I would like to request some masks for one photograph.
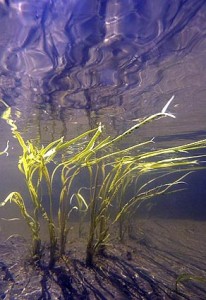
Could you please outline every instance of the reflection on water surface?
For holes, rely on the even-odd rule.
[[[0,62],[0,93],[2,98],[12,104],[16,105],[24,115],[31,118],[31,108],[34,115],[39,117],[38,108],[40,109],[41,119],[54,118],[68,120],[69,117],[78,122],[85,117],[85,110],[98,112],[102,118],[106,118],[106,122],[113,117],[129,120],[154,112],[158,108],[162,107],[165,100],[175,93],[176,98],[175,107],[178,118],[178,125],[174,128],[183,131],[192,131],[199,128],[203,129],[202,121],[206,114],[202,111],[205,93],[205,74],[204,70],[205,58],[205,20],[206,6],[204,0],[180,1],[144,1],[132,0],[92,1],[84,0],[80,2],[75,0],[65,1],[1,1],[0,6],[1,17]],[[36,118],[27,120],[36,123]]]

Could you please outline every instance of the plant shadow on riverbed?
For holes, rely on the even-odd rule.
[[[138,224],[138,231],[134,231],[125,244],[115,243],[109,246],[107,252],[102,256],[96,256],[95,265],[91,268],[86,267],[85,260],[85,248],[83,239],[74,242],[69,246],[70,251],[52,268],[47,267],[49,258],[44,257],[42,264],[35,268],[25,258],[27,241],[19,236],[13,236],[1,244],[0,249],[1,260],[0,263],[0,299],[103,299],[205,299],[206,289],[206,285],[195,282],[185,282],[180,284],[177,291],[175,291],[175,281],[180,273],[187,272],[196,275],[206,276],[206,266],[203,260],[204,258],[205,240],[201,242],[200,233],[204,231],[206,226],[203,221],[199,223],[156,220],[144,223],[144,233],[141,233],[141,224]],[[179,239],[175,236],[178,232]],[[187,232],[187,237],[183,239]]]

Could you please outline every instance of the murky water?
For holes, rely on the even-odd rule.
[[[165,147],[206,138],[206,89],[205,85],[206,79],[206,0],[154,0],[141,1],[137,0],[44,0],[40,1],[28,0],[0,0],[0,98],[12,108],[12,117],[25,139],[31,139],[45,145],[63,135],[67,140],[95,126],[101,121],[105,126],[105,131],[112,136],[119,134],[134,124],[134,120],[160,111],[173,94],[175,97],[169,108],[170,112],[175,113],[176,119],[165,118],[148,125],[131,136],[126,141],[127,146],[135,140],[140,141],[156,137],[154,147]],[[182,193],[168,196],[162,200],[158,200],[156,205],[145,213],[143,206],[140,211],[143,218],[155,217],[176,219],[205,220],[206,213],[205,196],[206,174],[204,170],[190,175],[187,179],[188,189]],[[13,137],[10,126],[6,120],[0,118],[0,152],[4,149],[9,139],[9,156],[0,156],[0,196],[2,201],[13,189],[25,193],[25,188],[17,168],[18,156],[20,152],[17,142]],[[16,206],[7,207],[0,210],[0,218],[21,217]],[[4,237],[11,234],[13,227],[1,219],[0,225]],[[0,104],[1,116],[5,111],[5,106]],[[24,225],[17,226],[20,232],[24,231]]]

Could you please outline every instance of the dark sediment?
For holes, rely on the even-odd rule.
[[[157,220],[143,220],[138,222],[129,233],[128,237],[124,244],[116,243],[110,244],[104,255],[96,257],[94,267],[89,269],[85,263],[85,241],[80,239],[68,244],[68,251],[64,258],[56,263],[55,267],[48,269],[47,254],[43,257],[42,264],[38,266],[31,265],[29,261],[28,241],[19,236],[13,236],[0,244],[0,299],[92,299],[116,299],[120,300],[133,299],[189,299],[200,300],[206,299],[206,283],[191,280],[179,283],[177,292],[174,287],[178,275],[185,273],[200,277],[206,278],[206,262],[205,258],[206,240],[205,234],[206,222],[201,222],[165,220],[155,219]],[[49,252],[45,248],[45,253]]]

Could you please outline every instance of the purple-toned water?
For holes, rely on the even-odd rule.
[[[31,115],[31,107],[42,107],[49,115],[51,108],[59,113],[59,117],[66,118],[75,111],[84,110],[79,112],[77,120],[85,114],[85,110],[98,113],[112,118],[114,113],[116,118],[121,117],[126,120],[155,112],[163,106],[166,100],[175,94],[175,101],[173,110],[178,117],[178,131],[196,131],[205,130],[203,122],[206,112],[204,104],[206,74],[205,76],[206,10],[206,4],[204,0],[176,0],[172,1],[166,0],[145,1],[135,0],[78,0],[6,1],[1,0],[0,5],[0,96],[10,104],[17,105],[21,111],[27,111],[27,115]]]
[[[38,0],[0,0],[0,97],[8,107],[0,101],[0,153],[5,147],[9,139],[8,156],[4,155],[0,156],[0,203],[12,191],[19,191],[26,197],[24,179],[20,174],[17,165],[21,153],[17,140],[13,138],[8,118],[10,105],[12,118],[25,139],[30,139],[44,145],[63,136],[68,139],[96,126],[101,121],[105,126],[105,131],[112,136],[119,134],[134,124],[134,120],[150,114],[160,112],[172,95],[176,96],[168,108],[177,118],[165,118],[157,121],[132,134],[125,142],[128,145],[154,138],[153,149],[180,144],[206,138],[206,0]],[[163,283],[164,288],[174,286],[171,282],[180,273],[191,272],[196,276],[206,276],[204,263],[206,206],[206,174],[204,169],[191,174],[185,179],[187,183],[185,191],[160,198],[140,208],[135,229],[132,233],[131,248],[138,249],[136,257],[138,262],[140,253],[142,267]],[[29,233],[17,207],[9,204],[0,210],[0,241],[14,233],[19,233],[28,238]],[[197,285],[188,297],[196,295],[201,298],[205,292],[205,285]],[[0,244],[1,255],[7,259],[9,268],[14,254],[5,256],[5,249]],[[1,280],[5,270],[4,263],[0,261]],[[78,184],[84,186],[84,177],[81,173]],[[0,281],[0,297],[3,297],[3,286]],[[10,222],[5,218],[21,218]],[[48,195],[42,191],[42,198],[47,199]],[[54,185],[59,188],[58,178]],[[30,209],[30,201],[25,201]],[[31,283],[29,294],[33,288]],[[133,257],[136,252],[132,250]]]
[[[206,90],[205,86],[206,78],[205,66],[206,58],[206,2],[202,0],[179,1],[159,0],[154,1],[126,0],[78,0],[6,1],[1,0],[0,5],[0,96],[7,104],[12,106],[12,116],[25,138],[31,138],[45,144],[62,136],[69,138],[95,126],[100,121],[104,124],[107,133],[113,135],[119,134],[134,123],[134,119],[160,111],[172,95],[176,95],[169,109],[177,117],[158,121],[135,133],[127,142],[141,141],[156,136],[155,141],[168,146],[206,137],[205,119],[206,115]],[[1,180],[3,187],[1,191],[3,199],[11,189],[11,185],[19,187],[19,183],[16,179],[18,170],[11,171],[16,165],[18,157],[16,140],[13,139],[10,129],[4,118],[0,120],[0,132],[1,150],[10,139],[10,153],[7,159],[1,158],[1,168],[6,174]],[[185,214],[185,205],[189,197],[192,204],[187,205],[186,215],[192,215],[196,211],[195,217],[204,217],[206,208],[204,204],[205,190],[205,175],[199,172],[189,180],[191,187],[189,192],[178,197],[183,198],[180,216]],[[168,215],[167,200],[165,206],[162,215]],[[1,103],[0,108],[2,114],[6,109]],[[6,183],[9,176],[10,186]],[[170,206],[169,211],[173,214]]]

